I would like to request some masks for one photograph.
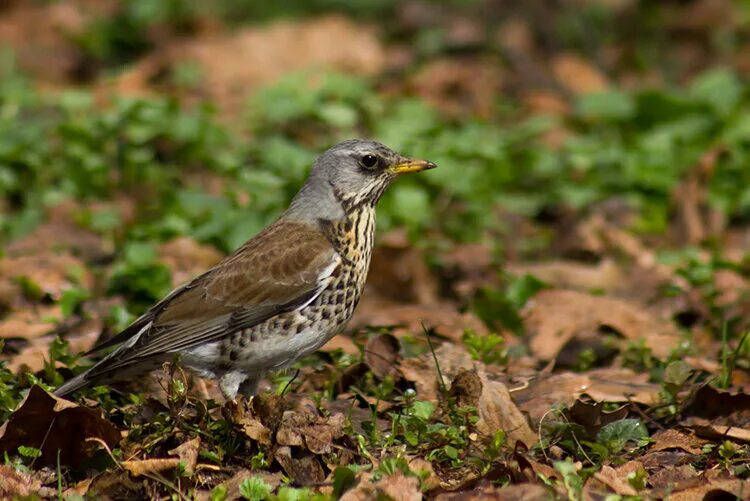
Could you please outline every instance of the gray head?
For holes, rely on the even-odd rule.
[[[307,219],[332,219],[343,216],[349,209],[365,204],[375,205],[391,182],[401,174],[431,169],[437,166],[432,162],[404,157],[382,144],[371,140],[354,139],[341,142],[325,152],[317,159],[305,184],[295,197],[287,215]]]

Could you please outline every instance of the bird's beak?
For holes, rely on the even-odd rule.
[[[426,160],[416,159],[406,159],[403,161],[390,167],[389,169],[392,173],[399,174],[417,172],[432,169],[438,166],[434,163]]]

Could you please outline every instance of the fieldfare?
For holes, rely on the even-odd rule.
[[[238,392],[248,397],[257,393],[259,382],[268,372],[286,368],[299,359],[315,351],[341,330],[352,315],[361,295],[370,263],[375,233],[375,206],[386,188],[400,174],[420,171],[437,167],[433,162],[406,158],[377,142],[368,140],[347,140],[329,149],[316,160],[308,178],[287,209],[277,220],[211,269],[170,293],[119,334],[94,348],[89,354],[117,345],[115,350],[85,372],[68,381],[54,392],[60,397],[91,384],[103,384],[132,377],[160,367],[164,362],[178,358],[181,365],[199,376],[216,379],[225,398],[232,401]]]

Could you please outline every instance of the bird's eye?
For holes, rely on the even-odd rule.
[[[375,155],[371,154],[367,154],[362,157],[361,163],[365,166],[365,167],[370,168],[374,167],[377,163],[378,159]]]

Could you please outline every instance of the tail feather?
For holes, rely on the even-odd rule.
[[[88,386],[91,382],[87,377],[89,371],[87,371],[67,381],[53,392],[54,396],[63,397],[73,392]]]

